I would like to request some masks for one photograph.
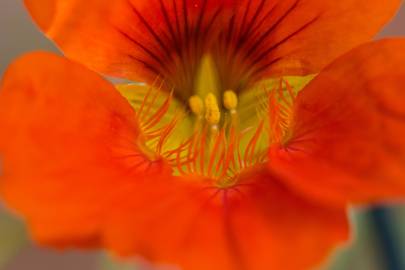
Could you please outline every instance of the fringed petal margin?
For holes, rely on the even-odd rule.
[[[287,182],[289,186],[307,194],[311,197],[331,203],[374,203],[401,200],[405,199],[405,138],[405,89],[403,85],[405,74],[405,39],[391,39],[362,45],[338,59],[325,69],[298,94],[294,111],[294,117],[288,141],[284,145],[272,147],[269,157],[269,168]]]
[[[0,88],[0,153],[3,164],[3,174],[0,178],[0,194],[7,203],[27,220],[34,238],[43,244],[59,246],[98,246],[101,224],[106,217],[105,209],[109,205],[111,189],[153,175],[155,180],[167,170],[161,161],[149,161],[137,147],[136,141],[140,134],[134,112],[129,104],[110,83],[78,64],[69,61],[53,54],[39,52],[26,55],[15,61],[6,72]]]

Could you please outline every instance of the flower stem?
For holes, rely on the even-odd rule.
[[[398,246],[398,242],[396,241],[397,235],[393,226],[391,219],[390,210],[386,208],[382,207],[377,207],[370,211],[370,216],[377,236],[377,240],[379,244],[380,250],[388,270],[402,270],[400,250]]]

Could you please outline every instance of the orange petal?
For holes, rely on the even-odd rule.
[[[262,57],[261,63],[254,72],[263,71],[265,75],[303,75],[316,73],[341,54],[367,41],[371,40],[395,14],[401,4],[401,0],[391,0],[382,2],[377,0],[353,0],[327,1],[311,0],[307,1],[293,0],[282,0],[278,1],[266,1],[267,5],[262,12],[268,11],[278,14],[271,16],[267,25],[263,28],[263,32],[270,28],[270,34],[258,45],[259,49],[254,59],[258,60]]]
[[[0,144],[4,173],[0,179],[0,192],[8,205],[24,216],[29,224],[35,238],[43,244],[72,245],[97,245],[100,227],[105,215],[104,210],[109,199],[110,190],[147,175],[145,167],[149,162],[137,148],[135,143],[139,132],[133,109],[111,84],[85,68],[53,54],[43,53],[33,53],[22,57],[10,66],[1,85],[0,96]],[[159,173],[162,169],[157,162],[149,168]]]
[[[34,18],[49,37],[57,43],[68,57],[85,63],[93,69],[115,76],[123,77],[137,81],[153,82],[157,76],[162,76],[170,83],[185,88],[193,86],[192,76],[198,70],[196,65],[210,40],[214,38],[218,22],[223,16],[225,6],[229,0],[193,0],[177,1],[155,0],[142,1],[136,0],[118,0],[114,1],[98,0],[82,1],[78,0],[58,1],[36,1],[26,0],[25,3]],[[40,8],[47,5],[44,11]],[[49,15],[52,9],[53,16]]]
[[[348,229],[345,210],[341,208],[330,208],[310,202],[292,193],[275,178],[259,170],[242,177],[240,185],[227,189],[219,189],[208,184],[201,183],[201,179],[191,179],[177,180],[170,184],[164,183],[157,183],[152,187],[142,189],[142,195],[134,197],[130,195],[137,190],[137,185],[129,186],[115,197],[120,199],[112,205],[106,237],[107,245],[119,255],[128,255],[139,254],[155,262],[178,265],[183,269],[204,270],[208,269],[219,270],[265,270],[269,269],[306,270],[321,263],[331,250],[348,239]]]
[[[50,38],[54,40],[69,57],[82,62],[94,69],[115,76],[125,77],[134,80],[151,82],[159,75],[188,98],[195,89],[195,82],[202,54],[209,52],[213,55],[218,68],[220,85],[224,89],[244,90],[252,83],[264,76],[271,76],[315,73],[337,56],[349,49],[373,37],[394,14],[401,0],[388,0],[383,2],[375,0],[310,1],[290,0],[191,0],[177,1],[155,0],[118,0],[114,1],[100,0],[81,1],[77,0],[25,0],[26,5],[34,18]]]
[[[334,62],[324,70],[305,88],[299,93],[295,107],[295,115],[291,129],[291,139],[283,147],[274,147],[271,152],[269,166],[292,187],[304,191],[312,197],[335,203],[359,202],[363,203],[387,201],[405,197],[405,140],[403,136],[405,132],[405,94],[403,84],[405,76],[405,39],[391,39],[367,44],[353,50]]]

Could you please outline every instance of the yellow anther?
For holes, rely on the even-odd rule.
[[[216,96],[212,93],[210,91],[210,94],[209,92],[205,98],[205,104],[207,108],[214,107],[218,107],[218,104]]]
[[[189,97],[189,106],[192,112],[196,115],[200,115],[203,113],[204,107],[202,99],[198,96],[196,95]]]
[[[205,100],[205,104],[206,110],[205,118],[208,123],[212,125],[216,125],[219,123],[220,119],[220,111],[217,100],[214,94],[210,93],[206,96]]]
[[[230,90],[228,90],[224,92],[223,97],[223,104],[225,108],[232,111],[233,110],[235,110],[238,104],[238,98],[234,91]]]
[[[217,125],[219,123],[220,119],[220,111],[218,110],[207,110],[206,115],[206,119],[209,124],[213,125]]]

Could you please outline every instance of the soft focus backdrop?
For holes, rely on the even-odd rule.
[[[393,207],[371,212],[370,209],[357,209],[352,211],[353,223],[356,227],[356,241],[347,249],[330,259],[329,266],[325,267],[326,270],[405,270],[405,207]],[[135,269],[140,270],[152,269],[146,263],[138,260],[136,268],[134,262],[128,262],[124,264],[118,264],[111,261],[108,256],[97,252],[75,252],[71,251],[57,252],[36,247],[31,243],[26,235],[23,224],[5,212],[0,201],[0,270],[131,270]],[[0,0],[0,77],[10,62],[20,54],[34,50],[58,51],[36,28],[25,11],[21,0]],[[405,4],[395,19],[384,30],[378,37],[405,36]]]

